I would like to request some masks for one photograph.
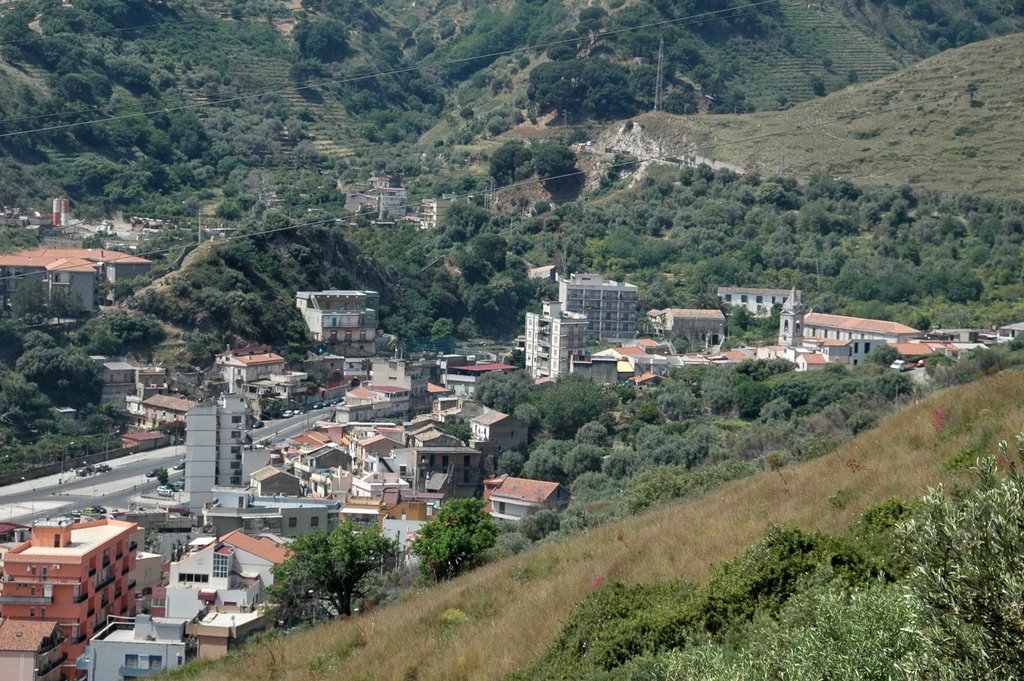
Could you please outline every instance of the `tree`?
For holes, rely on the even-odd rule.
[[[562,374],[556,384],[537,393],[537,404],[544,427],[558,438],[571,438],[582,425],[597,418],[612,409],[616,402],[616,398],[592,381],[577,374]]]
[[[362,586],[365,578],[383,565],[384,560],[398,551],[398,543],[384,536],[377,526],[363,528],[346,519],[328,534],[322,531],[297,537],[289,546],[290,556],[282,563],[273,567],[274,583],[269,592],[269,600],[275,604],[279,619],[290,621],[301,619],[307,607],[318,604],[341,616],[350,616],[352,599],[362,595]]]
[[[878,345],[868,354],[867,361],[881,366],[888,367],[894,361],[899,358],[899,353],[895,347],[887,344]]]
[[[513,413],[518,406],[527,402],[533,387],[533,383],[526,371],[514,371],[509,373],[495,372],[489,372],[483,375],[477,382],[474,394],[475,399],[489,407],[505,413]]]
[[[489,165],[489,174],[498,184],[508,184],[529,175],[526,171],[533,156],[532,152],[516,139],[504,144],[492,154]]]
[[[449,579],[476,566],[483,552],[494,545],[499,532],[498,524],[485,510],[484,500],[468,498],[448,501],[433,519],[425,524],[412,544],[412,550],[420,559],[421,573],[436,580]]]
[[[156,473],[156,477],[160,485],[165,486],[169,484],[169,473],[167,469],[161,466]]]
[[[909,553],[916,566],[910,581],[911,594],[925,606],[912,626],[930,641],[936,650],[940,665],[951,672],[945,678],[971,679],[1010,678],[1024,667],[1024,649],[1020,645],[1020,631],[1024,630],[1024,612],[1020,606],[1024,585],[1021,556],[1024,552],[1024,476],[1011,462],[1008,476],[1000,481],[994,460],[989,457],[978,462],[978,488],[961,500],[950,500],[938,489],[932,490],[924,499],[924,512],[902,529]],[[1017,458],[1024,456],[1024,433],[1017,436]],[[1004,440],[999,446],[1003,460],[1007,460],[1007,444]]]

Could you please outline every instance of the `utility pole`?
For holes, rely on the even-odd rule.
[[[202,227],[202,204],[200,200],[199,205],[197,212],[197,245],[202,244],[202,235],[201,231]]]
[[[662,107],[663,72],[663,63],[664,39],[660,38],[657,69],[655,89],[655,94],[654,111],[661,111]]]

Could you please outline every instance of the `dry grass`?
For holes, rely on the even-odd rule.
[[[641,516],[606,525],[582,536],[476,570],[471,574],[351,622],[341,622],[289,637],[278,650],[254,645],[236,659],[188,676],[196,681],[295,681],[377,679],[497,679],[534,661],[554,639],[571,608],[586,596],[594,579],[659,580],[682,577],[703,581],[718,565],[753,544],[772,524],[835,533],[853,522],[865,507],[893,496],[914,498],[945,478],[944,463],[970,445],[994,453],[998,439],[1011,439],[1024,422],[1024,375],[1014,372],[986,379],[969,386],[941,392],[891,418],[832,455],[773,473],[765,473],[730,483],[703,500],[663,507]],[[937,436],[934,415],[937,408],[946,408],[945,432]],[[840,490],[847,502],[839,509],[828,500]],[[467,619],[448,612],[457,608]]]
[[[877,81],[855,85],[823,98],[808,101],[784,111],[743,115],[675,116],[649,113],[637,119],[666,155],[683,156],[696,146],[699,154],[766,175],[777,174],[782,164],[786,173],[806,177],[818,171],[866,185],[891,186],[904,183],[939,190],[1001,196],[1018,195],[1022,152],[1017,142],[1024,119],[1024,94],[1018,74],[1024,62],[1024,34],[1014,34],[947,51]],[[871,114],[851,121],[841,118],[853,112]],[[972,101],[966,90],[972,82],[978,89]]]

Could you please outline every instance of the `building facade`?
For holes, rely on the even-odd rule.
[[[525,328],[526,343],[525,352],[525,368],[534,379],[550,377],[569,372],[571,359],[585,357],[588,331],[588,322],[584,314],[564,312],[560,302],[544,302],[542,313],[527,313]]]
[[[661,310],[650,310],[647,316],[656,332],[672,339],[681,339],[694,346],[713,347],[720,345],[725,340],[726,322],[724,314],[719,310],[669,308]]]
[[[717,292],[718,298],[734,308],[743,307],[751,314],[757,316],[765,316],[771,314],[774,305],[783,305],[790,299],[791,290],[772,288],[737,287],[718,287]]]
[[[338,290],[300,291],[296,294],[296,304],[315,340],[325,345],[330,351],[347,357],[356,356],[371,356],[375,353],[378,334],[378,310],[380,306],[380,294],[374,291]]]
[[[583,314],[588,321],[588,337],[594,339],[626,339],[635,338],[638,294],[638,288],[632,284],[605,279],[597,274],[574,274],[568,278],[559,280],[559,300],[565,312]]]
[[[136,524],[107,519],[75,524],[67,519],[38,522],[33,528],[30,540],[10,550],[4,557],[3,591],[0,597],[0,616],[15,619],[34,619],[59,622],[64,639],[60,652],[67,656],[61,664],[60,679],[76,679],[84,677],[84,672],[76,668],[76,660],[82,653],[89,638],[106,624],[108,616],[134,616],[134,582],[129,575],[135,565],[137,545],[132,537]]]
[[[248,481],[249,474],[266,465],[267,461],[247,472],[243,465],[248,407],[237,394],[224,394],[217,400],[197,405],[188,411],[186,421],[186,492],[190,495],[189,508],[194,513],[200,512],[205,504],[216,498],[213,491],[214,486],[238,486]]]
[[[60,649],[64,639],[59,623],[51,621],[0,619],[0,672],[5,681],[58,681],[61,667],[67,656]]]
[[[92,638],[87,649],[78,661],[78,668],[87,670],[88,681],[116,681],[154,675],[182,666],[186,662],[185,619],[153,618],[147,615],[138,615],[132,620],[111,621]]]

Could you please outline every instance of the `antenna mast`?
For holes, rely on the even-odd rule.
[[[664,40],[662,37],[659,43],[659,48],[657,70],[655,90],[655,97],[654,110],[659,112],[662,108],[663,70]]]

